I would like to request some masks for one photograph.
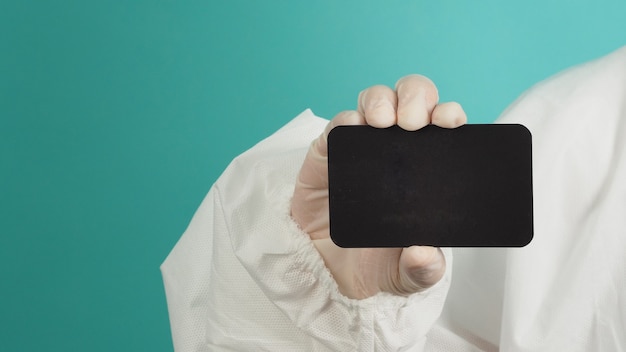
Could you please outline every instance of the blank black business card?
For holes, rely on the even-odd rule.
[[[397,126],[381,129],[368,126],[340,126],[333,129],[328,136],[328,151],[330,232],[332,240],[341,247],[406,247],[412,245],[423,245],[447,247],[521,247],[527,245],[533,238],[532,139],[529,130],[519,124],[488,124],[484,125],[465,125],[451,130],[430,125],[417,131],[406,131]]]

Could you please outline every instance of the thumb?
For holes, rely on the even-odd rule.
[[[399,262],[399,273],[398,294],[406,295],[422,291],[429,288],[439,282],[444,275],[446,270],[446,260],[440,248],[423,246],[412,246],[403,249]]]

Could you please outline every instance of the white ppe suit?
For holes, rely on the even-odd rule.
[[[327,122],[307,110],[271,136],[234,160],[214,185],[162,267],[175,351],[464,351],[487,350],[518,351],[626,351],[626,47],[608,56],[566,71],[530,89],[502,115],[498,123],[520,123],[529,128],[533,136],[535,238],[527,247],[512,249],[454,249],[454,261],[438,284],[425,291],[404,298],[383,292],[362,301],[343,297],[309,238],[289,216],[289,204],[296,177],[311,141],[321,133]],[[446,261],[452,263],[452,254],[446,249]]]

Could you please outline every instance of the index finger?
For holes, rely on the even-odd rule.
[[[360,93],[358,99],[358,111],[365,119],[368,125],[379,128],[385,128],[396,124],[397,120],[396,115],[397,97],[395,92],[389,87],[382,85],[376,85],[365,90]]]

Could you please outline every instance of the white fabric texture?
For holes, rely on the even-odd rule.
[[[440,283],[425,292],[405,298],[382,293],[365,300],[352,300],[342,296],[312,243],[289,217],[289,203],[298,171],[310,142],[322,131],[327,121],[314,116],[308,109],[269,138],[234,160],[210,191],[177,244],[162,266],[175,351],[483,351],[626,351],[626,47],[606,57],[569,70],[533,87],[504,113],[499,123],[523,123],[533,133],[535,236],[530,245],[521,249],[455,249],[455,259]],[[452,263],[449,250],[445,258]],[[451,283],[451,267],[455,273]]]
[[[609,56],[565,72],[550,80],[535,87],[505,113],[500,122],[522,121],[534,134],[534,167],[535,237],[530,245],[520,250],[509,250],[504,291],[501,348],[506,351],[626,351],[626,47]]]
[[[323,129],[328,121],[316,117],[308,110],[273,135],[234,160],[211,190],[192,220],[189,227],[162,266],[175,347],[177,351],[421,351],[426,335],[440,314],[449,285],[450,269],[436,286],[424,292],[406,298],[383,293],[364,300],[351,300],[342,295],[308,236],[300,230],[289,215],[289,204],[298,172],[310,143]]]
[[[455,249],[454,275],[445,308],[439,323],[467,339],[479,338],[489,343],[481,346],[487,350],[499,348],[503,351],[626,351],[626,47],[605,57],[565,71],[533,87],[504,112],[497,123],[522,123],[531,130],[533,137],[534,218],[535,236],[529,245],[520,249]]]

